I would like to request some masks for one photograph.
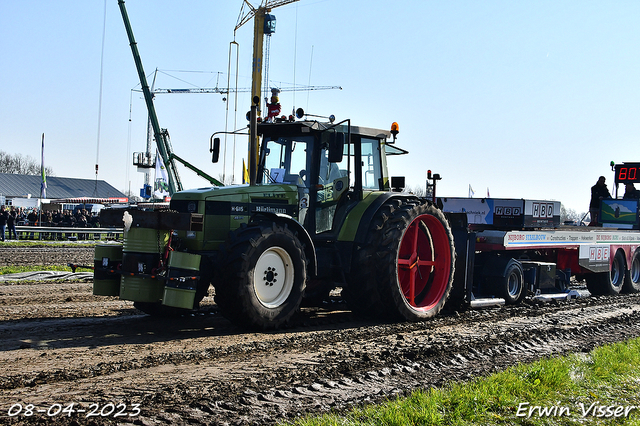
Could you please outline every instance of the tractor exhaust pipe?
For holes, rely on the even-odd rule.
[[[250,186],[255,186],[257,182],[257,169],[258,149],[257,118],[258,114],[257,112],[260,100],[258,96],[254,96],[250,112],[250,124],[249,147],[249,182]]]

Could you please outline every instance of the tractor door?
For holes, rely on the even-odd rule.
[[[350,187],[348,163],[347,157],[343,157],[343,162],[339,163],[335,163],[329,162],[329,152],[325,145],[319,152],[319,166],[317,180],[317,185],[315,213],[315,232],[318,234],[333,230],[334,226],[334,220],[339,203]]]
[[[260,164],[263,164],[261,175],[263,184],[285,184],[296,185],[298,189],[298,219],[301,224],[305,222],[309,204],[309,190],[310,180],[307,172],[310,167],[308,153],[313,150],[312,136],[297,137],[280,137],[276,139],[265,138],[262,154],[264,157]]]
[[[338,162],[330,162],[327,138],[330,137],[330,132],[325,132],[322,136],[318,158],[317,189],[315,200],[315,234],[338,232],[347,212],[354,206],[363,199],[363,191],[382,191],[384,187],[380,149],[380,139],[352,134],[350,143],[344,143],[342,160]]]

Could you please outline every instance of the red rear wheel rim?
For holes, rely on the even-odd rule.
[[[420,311],[429,311],[440,302],[446,291],[449,283],[452,258],[449,238],[444,225],[433,215],[423,214],[413,220],[402,237],[398,257],[398,278],[400,287],[407,303],[414,309]]]

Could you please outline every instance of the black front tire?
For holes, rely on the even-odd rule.
[[[290,230],[287,225],[268,222],[260,222],[243,226],[230,234],[223,260],[224,269],[221,279],[215,283],[216,294],[215,299],[223,316],[238,325],[264,330],[277,328],[287,323],[300,306],[307,279],[307,261],[302,244],[294,231]]]

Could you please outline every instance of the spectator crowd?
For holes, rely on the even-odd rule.
[[[64,227],[67,228],[72,227],[85,228],[100,227],[98,214],[93,214],[85,209],[79,208],[73,210],[42,210],[35,208],[26,208],[10,206],[0,206],[0,236],[2,241],[6,239],[18,239],[15,227],[20,226]],[[49,237],[63,239],[62,234],[50,234]],[[32,239],[34,234],[30,231],[29,235]]]

